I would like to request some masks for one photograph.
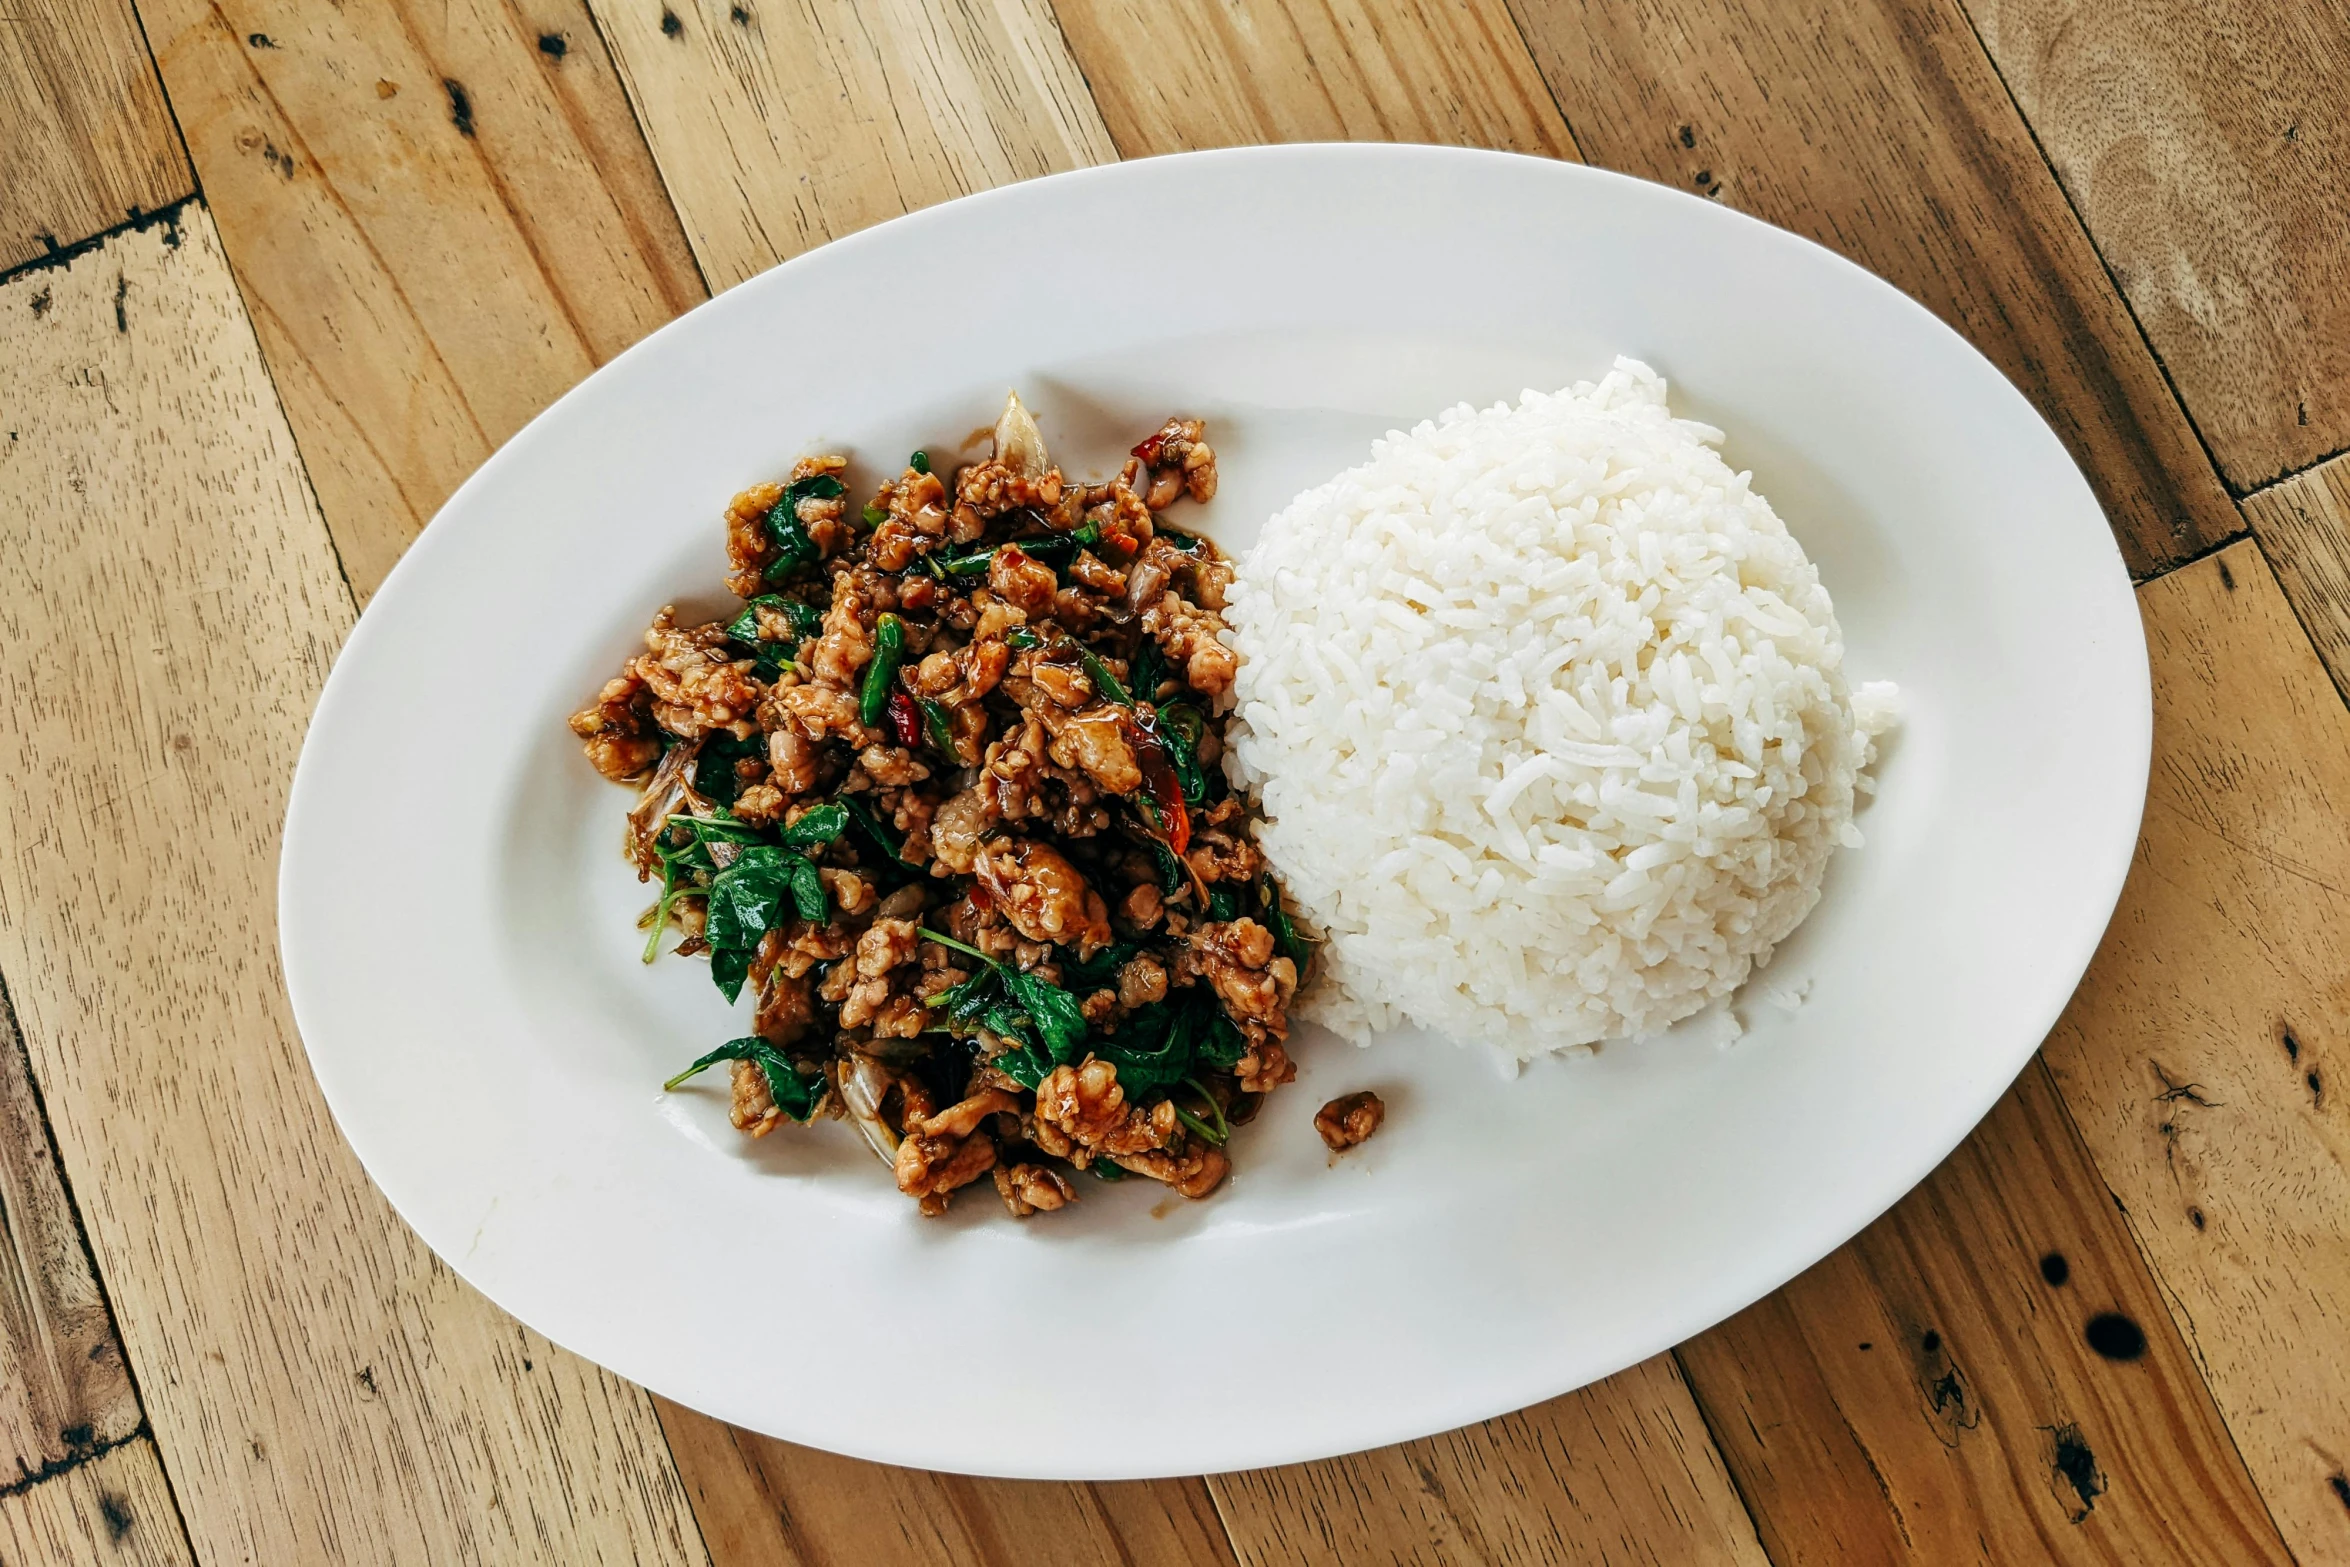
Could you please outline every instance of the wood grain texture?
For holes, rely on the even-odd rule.
[[[2350,696],[2350,458],[2332,460],[2245,497],[2240,504],[2286,595],[2339,691]]]
[[[1044,0],[740,0],[592,0],[705,276],[721,290],[804,250],[904,212],[1006,182],[1111,160],[1117,155]]]
[[[289,1019],[272,927],[278,832],[297,746],[325,669],[355,615],[210,220],[192,205],[178,226],[121,236],[63,268],[0,286],[0,690],[0,751],[15,759],[0,807],[0,964],[151,1422],[200,1556],[212,1561],[698,1561],[704,1557],[647,1397],[505,1320],[432,1258],[373,1190],[326,1114]]]
[[[1527,38],[1589,159],[1720,200],[1821,241],[1891,280],[1966,335],[2023,390],[2067,443],[2103,503],[2134,574],[2158,572],[2241,532],[2241,523],[2129,314],[1953,0],[1516,0]]]
[[[1521,1412],[1439,1436],[1318,1463],[1211,1477],[1209,1482],[1244,1567],[1484,1563],[1497,1567],[1561,1563],[1766,1564],[1762,1547],[1670,1356],[1659,1356],[1587,1388]]]
[[[1969,1562],[2289,1564],[2290,1560],[2134,1241],[2037,1060],[1971,1137],[1926,1182],[1858,1238],[1772,1296],[1677,1351],[1777,1567],[1868,1562]],[[2132,1360],[2111,1360],[2091,1347],[2087,1324],[2110,1313],[2137,1325],[2145,1346]]]
[[[1576,147],[1502,0],[1058,0],[1055,9],[1119,150],[1128,157],[1226,145],[1322,140],[1421,142],[1495,148],[1575,160]]]
[[[153,1444],[143,1436],[59,1476],[0,1500],[0,1567],[192,1567],[195,1561]]]
[[[843,1567],[882,1562],[917,1567],[1076,1567],[1115,1562],[1127,1567],[1214,1567],[1234,1560],[1204,1483],[1196,1479],[1096,1484],[993,1481],[865,1463],[732,1428],[656,1399],[713,1558],[718,1564],[774,1564],[778,1567]]]
[[[2246,490],[2350,446],[2350,119],[2345,113],[2350,10],[2301,0],[1962,0],[2230,483]]]
[[[702,285],[604,51],[583,10],[566,0],[364,0],[329,7],[292,0],[145,0],[141,7],[158,60],[350,582],[363,601],[448,494],[509,435],[595,367],[703,297]]]
[[[2256,548],[2246,542],[2171,575],[2141,591],[2155,684],[2155,764],[2137,861],[2104,944],[2045,1052],[2065,1100],[2154,1269],[2228,1425],[2289,1544],[2304,1563],[2350,1560],[2350,1095],[2350,743],[2350,718]]]
[[[14,0],[0,20],[0,271],[79,242],[143,213],[156,211],[193,193],[194,182],[128,0]]]
[[[142,1418],[116,1336],[61,1178],[24,1051],[5,994],[0,992],[0,1490],[134,1434]]]

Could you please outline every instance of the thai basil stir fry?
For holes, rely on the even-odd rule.
[[[1075,1172],[1153,1179],[1200,1198],[1228,1173],[1227,1139],[1294,1070],[1284,1050],[1289,1004],[1312,959],[1218,766],[1235,657],[1217,637],[1229,568],[1211,543],[1160,521],[1170,509],[1214,495],[1217,463],[1198,420],[1170,419],[1106,483],[1075,483],[1050,463],[1034,422],[1014,396],[996,427],[993,456],[941,474],[920,451],[864,505],[851,504],[842,456],[815,457],[735,498],[725,516],[734,616],[689,627],[662,609],[638,654],[571,723],[600,773],[640,786],[625,852],[658,894],[643,919],[648,963],[665,946],[704,958],[724,995],[755,997],[750,1033],[709,1050],[670,1083],[728,1064],[734,1126],[756,1137],[787,1121],[849,1119],[927,1214],[985,1175],[1017,1217],[1065,1205]]]

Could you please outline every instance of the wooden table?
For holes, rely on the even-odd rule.
[[[2350,710],[2350,218],[2350,17],[2304,0],[593,0],[16,0],[0,30],[0,1182],[0,1562],[983,1562],[2350,1562]],[[2102,952],[2040,1057],[1958,1154],[1861,1237],[1738,1318],[1605,1383],[1477,1428],[1310,1466],[1146,1484],[1009,1484],[879,1468],[726,1429],[557,1351],[459,1284],[393,1217],[329,1122],[291,1028],[274,949],[274,860],[286,786],[314,695],[362,604],[451,488],[534,412],[660,322],[789,255],[913,207],[1082,163],[1229,143],[1334,137],[1468,143],[1599,163],[1707,195],[1812,236],[1894,280],[1974,340],[2043,410],[2091,476],[2136,576],[2155,672],[2156,762],[2138,861]]]

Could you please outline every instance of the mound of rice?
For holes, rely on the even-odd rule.
[[[1375,444],[1369,461],[1298,497],[1270,522],[1227,595],[1231,642],[1241,657],[1227,771],[1264,806],[1260,845],[1327,946],[1301,1012],[1355,1038],[1411,1020],[1457,1040],[1484,1040],[1521,1055],[1658,1031],[1732,992],[1809,913],[1833,849],[1861,842],[1851,812],[1895,696],[1889,683],[1848,689],[1840,628],[1815,568],[1764,499],[1713,450],[1723,433],[1669,414],[1665,383],[1644,364],[1621,358],[1605,380],[1476,412],[1465,405]]]

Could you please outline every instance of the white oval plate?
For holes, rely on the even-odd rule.
[[[1514,156],[1411,147],[1315,146],[1195,154],[1073,173],[956,201],[835,242],[728,293],[626,352],[515,437],[452,498],[362,618],[321,699],[291,798],[280,887],[283,957],[300,1027],[338,1123],[405,1220],[475,1287],[550,1338],[670,1397],[758,1431],[875,1460],[1004,1476],[1117,1478],[1267,1466],[1412,1438],[1543,1400],[1645,1358],[1750,1303],[1849,1237],[1923,1177],[1986,1112],[2054,1023],[2108,919],[2132,852],[2149,759],[2151,698],[2134,594],[2098,506],[2060,443],[2000,373],[1920,306],[1824,249],[1723,208],[1631,178]],[[947,451],[1018,386],[1064,464],[1101,470],[1170,411],[1208,417],[1224,480],[1203,527],[1241,549],[1270,510],[1421,416],[1599,374],[1625,352],[1670,378],[1676,411],[1713,422],[1818,562],[1842,615],[1853,677],[1897,679],[1908,702],[1859,851],[1838,855],[1820,908],[1738,1006],[1751,1029],[1726,1050],[1701,1027],[1502,1077],[1483,1056],[1400,1036],[1363,1051],[1300,1032],[1301,1076],[1236,1143],[1237,1175],[1206,1203],[1088,1182],[1074,1211],[1015,1224],[982,1184],[943,1221],[923,1221],[845,1125],[744,1140],[727,1127],[722,1073],[667,1096],[660,1080],[741,1026],[691,959],[640,966],[633,921],[648,896],[616,854],[628,794],[593,776],[564,726],[666,600],[717,609],[727,497],[808,452],[848,449],[865,484],[919,445]],[[1333,1163],[1308,1125],[1324,1098],[1369,1085],[1392,1106],[1380,1137]]]

